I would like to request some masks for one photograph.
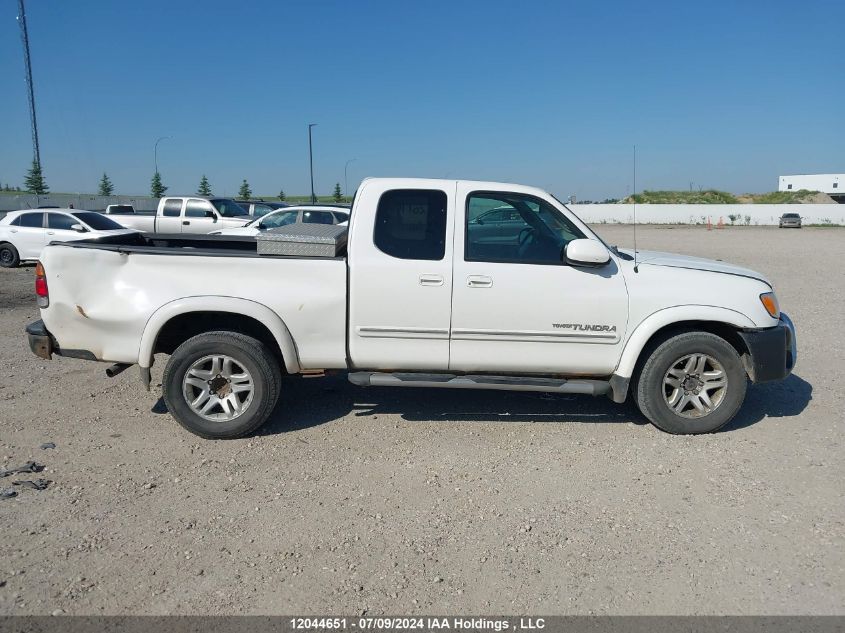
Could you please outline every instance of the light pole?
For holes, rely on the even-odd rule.
[[[312,124],[308,124],[309,146],[310,180],[311,178],[311,203],[314,204],[316,203],[316,197],[314,191],[313,164],[312,137],[312,128],[318,124],[310,123]]]
[[[158,173],[157,160],[157,147],[159,143],[163,140],[169,139],[173,137],[165,136],[167,137],[159,137],[156,141],[154,147],[155,174],[156,173]]]
[[[348,187],[347,170],[350,163],[356,161],[357,157],[346,161],[344,169],[344,193],[348,198]]]

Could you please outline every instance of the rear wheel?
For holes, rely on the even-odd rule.
[[[724,339],[706,332],[689,332],[672,337],[658,346],[647,359],[635,384],[635,397],[640,410],[655,426],[667,432],[677,434],[696,434],[716,431],[733,419],[745,399],[747,378],[737,351]]]
[[[19,253],[13,245],[8,243],[0,244],[0,267],[9,268],[13,268],[18,266],[20,262]]]
[[[163,379],[164,398],[169,411],[181,426],[205,439],[227,439],[241,437],[255,431],[267,420],[278,398],[281,380],[281,374],[278,361],[269,349],[254,338],[233,332],[208,332],[190,338],[177,348],[168,360]]]

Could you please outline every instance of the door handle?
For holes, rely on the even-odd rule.
[[[420,285],[427,286],[442,286],[444,282],[443,276],[434,274],[424,274],[419,276],[419,281]]]
[[[487,276],[481,275],[469,275],[467,278],[467,286],[471,288],[485,288],[492,287],[493,283],[492,278]]]
[[[185,225],[190,225],[190,221],[182,221],[182,224]]]
[[[53,231],[49,231],[48,230],[47,235],[55,235],[55,232]]]

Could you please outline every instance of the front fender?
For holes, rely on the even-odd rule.
[[[666,308],[653,313],[646,318],[633,330],[626,343],[614,374],[624,379],[630,379],[640,355],[648,341],[658,330],[675,323],[690,321],[705,321],[725,324],[739,328],[753,328],[758,326],[746,315],[738,311],[723,307],[703,305],[686,305]]]
[[[146,322],[140,343],[138,358],[139,367],[148,369],[152,364],[153,350],[156,339],[163,326],[174,317],[191,312],[226,312],[252,317],[267,327],[277,342],[282,353],[287,371],[291,373],[298,373],[300,369],[299,359],[293,339],[286,325],[279,315],[263,304],[247,299],[214,295],[187,297],[174,300],[162,306],[154,312]]]

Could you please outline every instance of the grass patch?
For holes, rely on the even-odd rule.
[[[749,194],[752,198],[753,203],[758,204],[799,204],[819,193],[818,191],[811,191],[804,189],[794,191],[783,191],[771,192],[763,194]]]
[[[733,194],[713,189],[698,191],[651,191],[647,190],[630,196],[622,201],[626,203],[649,204],[735,204],[740,201]]]

